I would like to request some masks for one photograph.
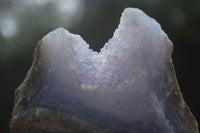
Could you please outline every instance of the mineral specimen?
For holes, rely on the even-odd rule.
[[[11,133],[107,133],[198,133],[197,122],[184,101],[177,82],[171,58],[173,46],[171,42],[156,21],[148,16],[139,9],[131,8],[126,8],[122,14],[120,23],[113,36],[105,45],[99,53],[89,49],[89,45],[78,35],[71,34],[63,28],[59,28],[45,36],[38,44],[35,50],[35,58],[33,64],[24,81],[17,89],[15,103],[10,124]]]

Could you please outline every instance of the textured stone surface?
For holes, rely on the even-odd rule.
[[[33,64],[27,75],[25,80],[16,91],[16,98],[11,121],[11,132],[14,133],[32,132],[37,133],[43,132],[62,133],[72,133],[76,132],[85,133],[198,133],[197,123],[184,101],[178,85],[173,67],[171,56],[173,47],[171,42],[156,21],[148,16],[139,9],[128,8],[123,11],[119,26],[114,33],[113,37],[105,44],[100,53],[95,52],[90,49],[88,44],[78,35],[71,34],[67,30],[60,28],[46,35],[37,45]]]

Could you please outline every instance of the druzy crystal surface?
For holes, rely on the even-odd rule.
[[[89,49],[89,45],[78,35],[71,34],[63,28],[59,28],[46,35],[38,44],[36,48],[34,62],[25,80],[16,91],[16,100],[11,122],[11,133],[21,132],[57,132],[70,133],[74,132],[85,133],[198,133],[197,125],[196,121],[183,99],[182,95],[178,86],[171,58],[173,46],[171,42],[156,21],[148,16],[139,9],[131,8],[126,8],[122,14],[120,23],[113,36],[105,45],[99,53]]]

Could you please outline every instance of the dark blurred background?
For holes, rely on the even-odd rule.
[[[200,124],[200,109],[199,78],[200,74],[199,70],[200,31],[200,0],[121,0],[0,0],[0,133],[9,133],[9,126],[8,126],[14,101],[14,90],[18,87],[25,77],[26,73],[32,64],[34,47],[35,47],[37,43],[44,35],[58,27],[64,27],[73,33],[80,34],[90,45],[93,50],[99,51],[112,35],[118,24],[121,13],[125,7],[136,7],[141,9],[146,13],[157,20],[174,44],[173,59],[180,87],[182,91],[185,100]]]

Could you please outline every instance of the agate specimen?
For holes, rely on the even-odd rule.
[[[15,103],[10,124],[11,133],[198,133],[197,122],[184,101],[178,85],[171,57],[173,46],[171,42],[156,21],[148,16],[141,10],[133,8],[126,8],[122,14],[120,23],[113,36],[105,45],[99,53],[89,49],[89,45],[78,35],[71,34],[63,28],[59,28],[46,35],[38,44],[35,50],[35,58],[26,78],[16,91],[16,96]]]

